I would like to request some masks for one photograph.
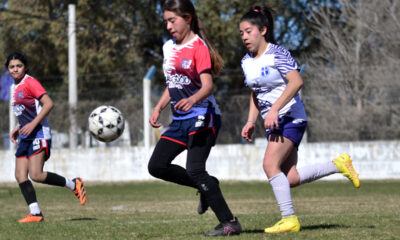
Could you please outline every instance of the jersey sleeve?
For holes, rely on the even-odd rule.
[[[39,81],[33,78],[29,80],[29,90],[34,98],[38,99],[42,96],[47,93],[46,91],[40,83]]]
[[[205,45],[201,44],[200,44],[196,52],[195,53],[194,60],[195,58],[195,65],[197,73],[200,74],[208,70],[211,70],[211,59],[210,55],[209,50]]]
[[[275,52],[274,61],[276,67],[280,73],[284,76],[285,76],[290,72],[293,70],[299,70],[299,67],[297,63],[291,55],[289,51],[285,49],[279,49],[281,50]]]

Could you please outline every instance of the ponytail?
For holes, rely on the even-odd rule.
[[[264,37],[266,41],[271,43],[276,44],[276,41],[274,37],[274,22],[272,14],[273,11],[269,8],[265,6],[254,6],[245,14],[244,14],[239,23],[246,21],[258,26],[260,32],[262,28],[265,27],[267,28],[267,32]]]
[[[218,74],[222,71],[224,66],[224,62],[222,58],[216,49],[213,45],[208,38],[207,34],[200,19],[196,16],[194,20],[191,22],[196,22],[197,28],[197,33],[195,29],[193,29],[196,34],[197,34],[205,41],[210,53],[211,60],[212,64],[212,73],[214,74]]]

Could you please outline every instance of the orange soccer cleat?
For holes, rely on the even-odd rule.
[[[86,203],[87,195],[82,179],[78,177],[79,178],[74,178],[73,180],[75,183],[75,190],[74,188],[73,192],[75,195],[79,200],[82,206],[83,205]]]
[[[29,214],[25,217],[19,220],[18,222],[21,223],[25,223],[40,222],[44,221],[44,219],[41,213],[39,214],[34,214],[36,215]]]

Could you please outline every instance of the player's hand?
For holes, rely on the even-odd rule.
[[[24,126],[19,130],[19,134],[25,136],[29,136],[35,128],[37,126],[33,123],[31,122],[29,123]]]
[[[241,134],[244,139],[249,142],[252,142],[252,135],[254,131],[255,127],[255,123],[249,122],[247,122],[245,126],[242,129],[242,130]]]
[[[278,111],[271,109],[266,116],[266,117],[264,121],[264,125],[265,129],[269,129],[272,130],[277,129],[279,128],[278,117]]]
[[[10,141],[15,144],[16,142],[17,144],[17,140],[19,135],[19,128],[14,128],[10,134]]]
[[[175,104],[174,108],[177,110],[185,111],[185,112],[190,110],[193,106],[195,104],[195,100],[194,102],[193,98],[189,97],[190,98],[185,98],[180,100],[180,101]]]
[[[152,127],[157,128],[161,127],[162,125],[163,124],[157,123],[157,122],[159,118],[160,112],[160,110],[158,109],[154,109],[152,115],[150,117],[149,122]]]

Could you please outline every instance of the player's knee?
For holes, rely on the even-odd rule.
[[[29,178],[30,177],[32,181],[37,182],[44,182],[43,172],[30,172],[29,174]]]
[[[160,167],[154,164],[149,163],[148,167],[148,171],[153,177],[160,178],[162,177],[164,172],[163,168]]]
[[[266,173],[267,177],[270,178],[274,176],[280,172],[280,170],[277,166],[270,162],[265,161],[263,164],[263,168],[265,173]]]
[[[207,179],[208,177],[208,175],[206,171],[201,169],[188,169],[186,170],[189,177],[196,182],[197,182],[201,179]]]
[[[15,178],[18,183],[21,183],[27,180],[27,176],[24,174],[17,172],[15,172]]]

